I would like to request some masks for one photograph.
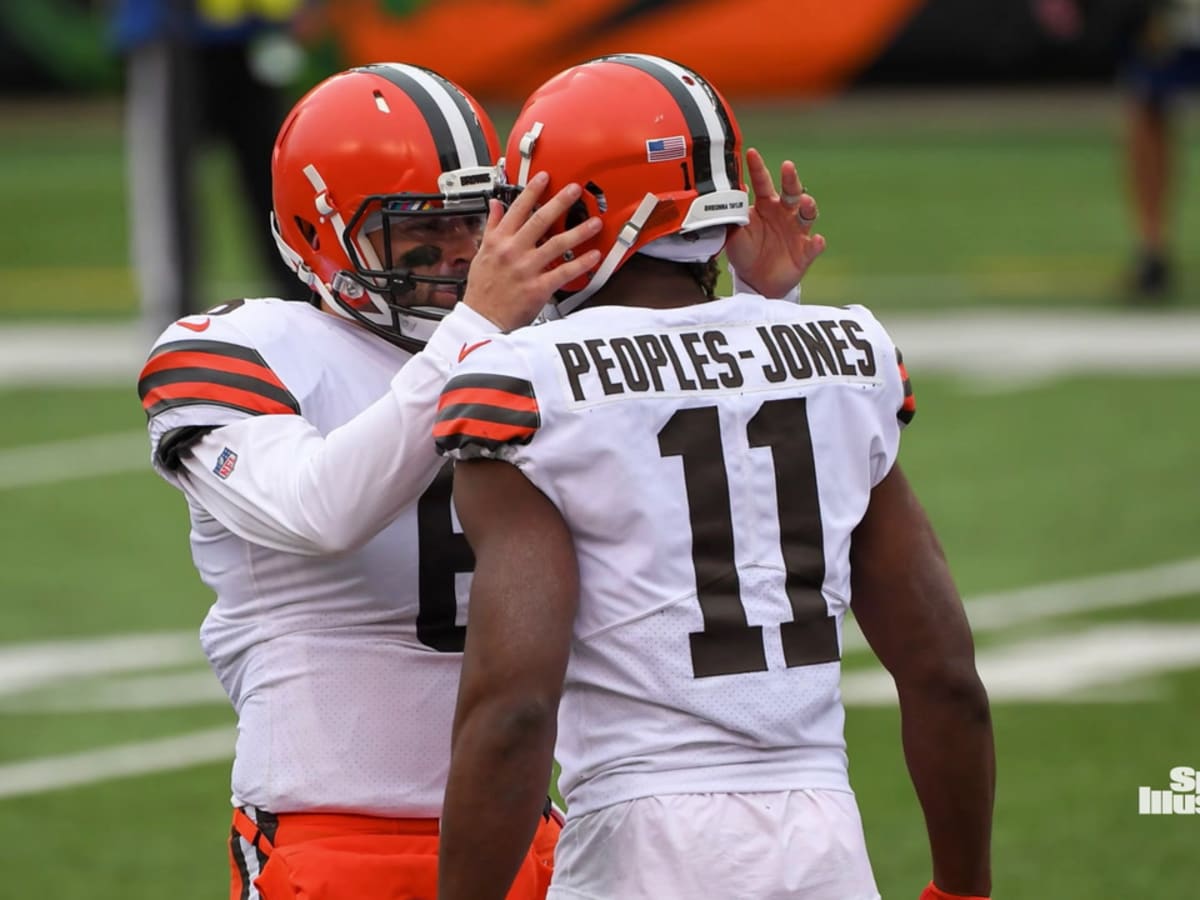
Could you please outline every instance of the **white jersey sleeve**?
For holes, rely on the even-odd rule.
[[[443,320],[425,350],[412,357],[349,323],[295,304],[271,304],[267,310],[249,306],[206,318],[203,340],[184,321],[168,329],[153,350],[138,384],[150,422],[153,463],[160,474],[239,537],[269,548],[301,554],[332,554],[361,546],[429,487],[441,464],[429,435],[439,392],[461,346],[496,329],[489,321],[462,304]],[[341,367],[352,383],[355,369],[368,364],[354,355],[366,352],[389,355],[395,375],[387,392],[344,422],[338,421],[340,407],[327,378]],[[285,333],[264,325],[264,312],[293,326]]]
[[[871,461],[871,486],[877,485],[891,469],[898,455],[900,432],[913,420],[916,411],[915,398],[902,354],[884,327],[866,307],[859,305],[849,305],[843,309],[853,314],[853,318],[845,321],[857,324],[861,338],[867,340],[873,348],[874,366],[882,388],[874,394],[874,405],[880,437],[874,446]]]

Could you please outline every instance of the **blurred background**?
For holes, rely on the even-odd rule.
[[[1195,0],[736,0],[194,0],[212,25],[204,34],[176,34],[164,25],[178,1],[2,0],[0,4],[0,846],[1,896],[198,898],[223,895],[233,713],[199,653],[195,630],[212,600],[191,569],[183,501],[152,475],[134,378],[154,335],[179,310],[294,289],[264,250],[268,219],[261,184],[273,132],[287,106],[321,78],[347,65],[388,59],[428,65],[459,82],[488,105],[503,133],[525,93],[558,69],[606,51],[656,52],[697,68],[732,100],[747,140],[775,167],[790,157],[819,201],[829,248],[804,283],[805,302],[869,305],[905,350],[920,412],[904,440],[904,462],[939,529],[978,635],[980,668],[993,698],[999,759],[994,895],[999,898],[1195,898],[1198,867],[1191,819],[1138,815],[1138,787],[1167,788],[1172,766],[1200,766],[1200,730],[1192,700],[1200,689],[1200,130],[1200,11]],[[883,896],[915,897],[930,874],[924,834],[901,754],[891,686],[849,628],[845,654],[850,764]]]

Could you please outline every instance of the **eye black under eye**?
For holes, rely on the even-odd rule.
[[[444,253],[439,247],[428,245],[422,245],[411,249],[401,255],[397,262],[400,268],[408,269],[436,265],[441,259]]]

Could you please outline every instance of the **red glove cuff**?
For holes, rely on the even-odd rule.
[[[952,894],[944,891],[940,889],[931,881],[923,891],[918,900],[991,900],[987,897]]]

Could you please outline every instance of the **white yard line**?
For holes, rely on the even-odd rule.
[[[1172,309],[1141,312],[1130,310],[1096,309],[1053,310],[992,308],[988,309],[953,309],[924,313],[880,313],[880,317],[904,352],[914,377],[924,372],[942,372],[1020,383],[1070,374],[1187,373],[1200,371],[1200,311]],[[86,324],[14,323],[0,328],[0,387],[48,385],[123,385],[132,388],[153,339],[135,323],[90,323]],[[954,277],[931,273],[924,275],[874,275],[865,283],[917,285],[930,292],[956,290]],[[811,302],[847,302],[852,299],[841,295],[822,301],[816,282],[806,298]],[[862,290],[859,275],[851,282],[866,296],[878,291]],[[831,273],[831,282],[851,278]]]
[[[974,630],[989,632],[1060,616],[1111,608],[1136,606],[1200,591],[1200,556],[1165,564],[1039,585],[1018,590],[977,596],[971,600],[967,611]]]
[[[1120,693],[1132,680],[1166,672],[1200,667],[1200,625],[1185,623],[1115,623],[1046,638],[1032,638],[986,649],[979,654],[979,669],[994,701],[1079,701],[1100,686],[1108,691],[1107,700],[1136,699],[1139,693]],[[195,631],[185,631],[0,646],[0,697],[9,696],[3,706],[32,710],[19,696],[77,678],[116,675],[198,663],[202,660]],[[1200,557],[1162,565],[1046,584],[969,599],[966,605],[976,633],[993,632],[1079,612],[1136,606],[1200,591]],[[75,754],[0,765],[0,799],[230,759],[233,745],[232,729],[223,728]],[[158,707],[176,697],[176,705],[222,701],[214,681],[205,688],[199,672],[165,674],[165,685],[154,685],[164,675],[94,681],[71,699],[56,693],[48,698],[47,713],[79,708]],[[849,705],[882,705],[896,702],[891,677],[877,667],[869,670],[849,669],[843,676],[843,695]],[[855,626],[847,624],[845,650],[865,648]]]
[[[117,745],[96,750],[0,765],[0,798],[14,797],[91,784],[118,778],[184,769],[203,764],[231,759],[236,731],[230,727],[221,727],[160,739]]]
[[[1172,671],[1200,668],[1200,624],[1134,622],[1092,627],[1082,631],[1026,640],[982,650],[977,654],[976,665],[992,702],[1020,702],[1075,701],[1080,694],[1104,687],[1125,688],[1132,681]],[[892,677],[878,667],[871,671],[844,671],[841,688],[845,704],[853,706],[888,706],[896,704],[896,693]],[[1135,694],[1114,696],[1108,699],[1145,699]]]
[[[127,385],[131,392],[131,402],[136,402],[133,387],[152,342],[151,336],[142,334],[139,326],[127,323],[96,323],[81,324],[27,323],[6,323],[0,330],[0,385],[24,387],[45,385],[80,386],[102,386]]]
[[[149,441],[145,430],[133,431],[0,449],[0,490],[46,485],[84,478],[138,471],[151,472]]]
[[[1188,374],[1200,371],[1200,312],[1164,310],[1157,314],[1092,310],[1049,311],[1032,309],[1019,311],[1007,310],[950,311],[940,314],[879,315],[903,353],[914,378],[925,372],[942,372],[998,381],[1011,381],[1017,385],[1070,375]]]
[[[1011,591],[980,595],[967,601],[967,611],[974,633],[979,634],[993,632],[1057,617],[1103,609],[1131,607],[1200,592],[1200,557],[1154,566],[1074,579],[1051,582]],[[856,624],[848,617],[843,637],[843,651],[865,650],[867,645]]]
[[[1036,310],[952,310],[935,314],[908,313],[882,316],[893,338],[903,349],[911,371],[955,374],[984,382],[992,390],[1004,390],[1070,374],[1186,374],[1200,372],[1200,312],[1169,310],[1148,314],[1103,310],[1044,311]],[[137,371],[151,341],[139,334],[136,324],[98,325],[14,324],[0,329],[0,388],[49,384],[126,385],[132,393]],[[0,490],[150,469],[145,433],[132,431],[0,450]]]
[[[205,666],[179,672],[157,673],[131,677],[106,677],[68,680],[53,688],[24,692],[8,697],[0,695],[0,713],[28,713],[46,715],[69,713],[163,709],[180,709],[197,706],[228,707],[229,701],[222,686],[209,668]]]
[[[26,692],[71,679],[155,669],[204,662],[197,634],[194,630],[183,631],[106,636],[95,638],[12,644],[0,644],[0,697]]]

